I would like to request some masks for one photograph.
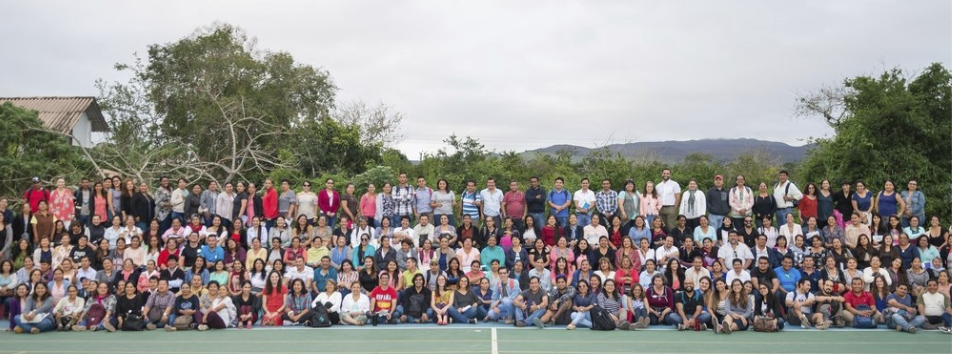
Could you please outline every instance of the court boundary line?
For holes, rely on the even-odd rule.
[[[498,347],[498,343],[497,332],[496,328],[492,328],[491,331],[491,354],[498,354],[499,352]]]

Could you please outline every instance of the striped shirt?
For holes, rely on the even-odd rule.
[[[463,214],[470,215],[473,220],[479,220],[479,207],[474,203],[483,199],[480,196],[476,191],[470,192],[464,190],[461,194],[461,198]]]
[[[394,215],[399,216],[408,216],[413,214],[414,192],[408,184],[403,186],[397,185],[392,192],[392,197],[394,204]]]

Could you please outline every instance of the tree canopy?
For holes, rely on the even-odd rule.
[[[814,140],[817,146],[809,152],[798,168],[803,178],[814,181],[829,179],[836,185],[841,179],[850,181],[863,180],[875,191],[882,190],[885,180],[892,180],[900,190],[905,188],[908,179],[918,179],[920,188],[928,198],[927,215],[940,215],[942,220],[949,220],[951,209],[951,71],[936,62],[912,77],[907,77],[901,69],[892,69],[876,77],[860,76],[845,80],[842,87],[834,91],[843,93],[839,98],[843,113],[834,117],[820,110],[814,110],[817,114],[823,116],[835,130],[834,137]],[[803,108],[816,101],[808,97],[801,100]]]

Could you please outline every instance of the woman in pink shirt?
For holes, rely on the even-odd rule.
[[[377,197],[375,185],[372,183],[367,186],[367,191],[361,198],[359,204],[359,209],[362,216],[366,219],[369,226],[372,227],[376,227],[375,220],[377,206],[376,201]]]
[[[639,209],[640,213],[644,218],[647,225],[652,225],[652,221],[657,217],[662,206],[658,198],[658,195],[653,182],[647,181],[640,199],[640,205]]]
[[[68,228],[70,221],[74,218],[75,209],[73,192],[70,189],[66,188],[64,179],[61,178],[56,181],[56,189],[50,194],[50,210],[57,220],[63,221],[66,228]]]

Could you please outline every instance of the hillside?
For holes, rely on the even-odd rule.
[[[663,162],[675,162],[680,161],[687,155],[693,153],[702,153],[711,154],[714,160],[719,161],[731,160],[741,154],[762,150],[769,155],[775,157],[781,162],[793,162],[801,160],[812,145],[792,146],[785,143],[752,139],[706,139],[702,140],[647,142],[608,145],[611,152],[619,152],[626,156],[634,159],[645,158],[656,159]],[[549,147],[524,152],[523,155],[527,157],[535,156],[537,153],[552,154],[562,150],[573,151],[573,158],[583,158],[595,149],[571,145],[554,145]]]

